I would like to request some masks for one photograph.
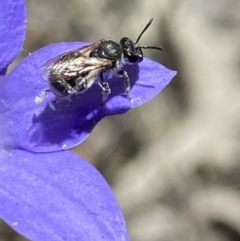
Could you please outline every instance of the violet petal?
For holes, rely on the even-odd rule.
[[[0,60],[0,80],[5,74],[8,66],[18,55],[22,49],[23,44],[25,39],[26,31],[26,8],[24,0],[19,0],[15,1],[11,0],[1,0],[0,3],[0,51],[1,55]]]
[[[9,131],[8,138],[5,142],[5,146],[15,148],[19,148],[36,152],[48,152],[70,148],[76,146],[86,139],[98,121],[104,117],[110,115],[124,113],[130,109],[142,104],[149,100],[158,94],[171,80],[175,76],[176,72],[168,69],[162,65],[146,58],[138,65],[125,65],[124,68],[130,76],[132,88],[130,92],[131,101],[128,100],[124,94],[124,82],[122,78],[105,76],[110,85],[112,92],[104,106],[100,106],[102,98],[101,92],[101,88],[96,84],[87,91],[82,94],[72,97],[72,101],[62,100],[55,105],[55,110],[50,108],[49,103],[55,98],[53,94],[49,93],[42,104],[39,105],[35,103],[35,98],[45,89],[49,89],[48,82],[44,78],[42,71],[42,66],[50,59],[64,52],[86,45],[86,43],[60,43],[48,46],[37,51],[22,61],[8,76],[4,84],[0,89],[0,113],[4,113],[6,120],[2,128]]]
[[[2,150],[0,154],[0,217],[2,218],[19,233],[35,241],[49,240],[54,241],[79,240],[83,241],[96,240],[107,240],[111,241],[118,240],[129,240],[127,234],[125,222],[117,201],[109,186],[99,172],[90,164],[81,158],[68,151],[59,152],[48,154],[33,154],[28,152],[17,150],[8,151]]]

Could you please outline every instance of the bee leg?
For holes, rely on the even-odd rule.
[[[37,104],[41,104],[45,99],[48,93],[52,91],[48,89],[45,89],[41,91],[40,95],[35,97],[35,103]]]
[[[59,97],[57,97],[49,103],[49,107],[54,111],[56,110],[55,105],[62,99]]]
[[[116,74],[120,77],[123,77],[124,79],[124,83],[126,96],[130,101],[131,99],[130,95],[129,97],[129,92],[131,88],[130,83],[130,79],[126,71],[121,70]]]
[[[69,84],[65,81],[61,79],[60,78],[57,82],[63,87],[64,87],[64,88],[70,96],[72,94],[77,94],[77,90],[76,90]]]
[[[111,92],[111,90],[109,86],[108,82],[105,81],[103,77],[103,73],[101,71],[100,76],[100,80],[99,84],[103,91],[102,94],[102,101],[101,105],[104,104],[108,97]]]

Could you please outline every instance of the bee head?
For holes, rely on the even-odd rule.
[[[129,63],[138,63],[142,61],[143,59],[143,54],[141,48],[135,46],[137,45],[129,38],[125,37],[120,40],[120,43],[123,49],[123,56],[125,61]]]
[[[135,43],[129,38],[125,37],[120,40],[120,45],[122,46],[123,50],[123,57],[126,62],[136,64],[142,61],[143,59],[143,54],[142,49],[155,49],[163,51],[161,47],[151,46],[137,46],[138,41],[139,41],[143,34],[149,27],[153,21],[153,18],[150,19],[150,20],[138,37]]]

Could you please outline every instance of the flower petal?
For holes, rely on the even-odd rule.
[[[26,31],[26,8],[24,0],[19,0],[15,1],[11,0],[1,0],[0,3],[0,51],[1,55],[0,66],[0,80],[5,74],[8,66],[18,55],[22,49],[23,44],[25,39]]]
[[[127,233],[124,219],[116,199],[109,186],[99,172],[87,162],[81,158],[68,151],[59,152],[48,154],[33,154],[28,152],[16,150],[12,151],[7,151],[1,150],[0,155],[0,217],[21,234],[35,241],[49,240],[54,241],[79,240],[83,241],[96,240],[129,240]]]
[[[0,101],[0,113],[4,113],[6,119],[5,124],[2,128],[10,131],[6,136],[11,137],[5,142],[5,146],[10,146],[14,148],[19,148],[36,152],[48,152],[70,148],[79,144],[85,140],[96,124],[100,120],[105,116],[124,113],[130,109],[142,104],[154,97],[169,83],[176,73],[157,63],[146,58],[138,65],[127,65],[123,67],[128,73],[131,80],[132,88],[130,92],[131,102],[124,96],[124,79],[114,76],[105,76],[110,85],[112,92],[104,106],[99,105],[102,100],[101,89],[98,85],[94,85],[87,91],[82,94],[72,97],[72,101],[64,100],[58,102],[55,106],[55,110],[51,108],[49,104],[54,98],[53,94],[49,93],[44,102],[39,105],[35,103],[35,98],[45,89],[49,89],[48,83],[44,78],[42,72],[42,66],[50,59],[64,52],[86,45],[86,43],[61,43],[48,46],[37,51],[22,61],[8,77],[0,90],[0,95],[2,98]]]

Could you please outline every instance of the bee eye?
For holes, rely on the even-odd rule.
[[[131,39],[124,37],[126,38],[122,38],[120,41],[121,47],[122,45],[123,50],[126,54],[130,54],[135,48],[133,41]]]

